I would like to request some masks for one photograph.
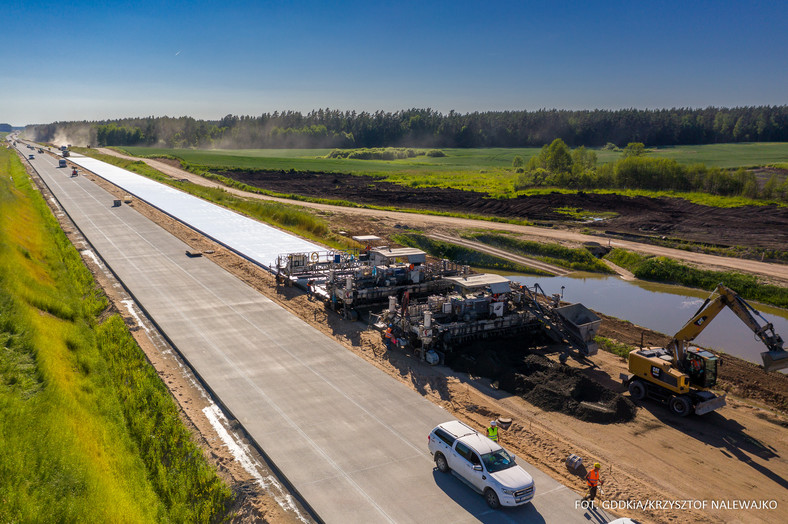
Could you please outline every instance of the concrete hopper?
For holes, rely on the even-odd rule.
[[[552,310],[559,315],[563,321],[564,326],[577,340],[586,346],[585,355],[590,356],[596,354],[598,350],[597,343],[593,341],[601,324],[601,319],[595,314],[581,303],[578,303],[567,306],[555,308]]]

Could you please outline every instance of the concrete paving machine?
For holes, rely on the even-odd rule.
[[[425,251],[413,248],[376,247],[358,251],[333,251],[306,253],[292,253],[278,256],[274,270],[278,280],[307,289],[312,295],[326,302],[327,306],[353,320],[358,319],[358,308],[367,308],[387,305],[390,295],[400,299],[406,294],[414,298],[444,291],[452,285],[443,280],[447,276],[456,275],[469,269],[446,260],[428,264]]]
[[[726,404],[724,395],[720,397],[708,390],[716,385],[720,357],[689,344],[699,335],[724,307],[728,307],[757,335],[767,348],[761,355],[766,372],[788,368],[788,351],[784,350],[782,338],[774,332],[773,325],[765,320],[762,315],[730,288],[719,284],[694,315],[664,348],[643,348],[631,351],[628,358],[630,374],[622,374],[621,378],[635,401],[648,397],[666,403],[674,414],[684,417],[692,413],[700,415],[719,409]],[[761,326],[758,317],[766,324]]]
[[[474,274],[447,277],[443,280],[452,286],[451,291],[429,296],[426,300],[416,301],[405,295],[401,301],[391,296],[389,307],[372,324],[382,331],[389,347],[396,341],[396,347],[410,349],[429,364],[436,364],[443,361],[445,354],[458,346],[474,340],[501,338],[519,334],[537,335],[543,333],[558,341],[567,342],[568,338],[574,341],[569,343],[585,354],[596,349],[593,339],[601,320],[581,304],[558,308],[558,301],[548,304],[538,304],[532,291],[499,275],[489,274]]]

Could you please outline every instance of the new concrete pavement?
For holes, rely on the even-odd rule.
[[[222,403],[233,414],[321,520],[328,522],[584,522],[606,522],[606,515],[576,509],[577,495],[527,463],[519,462],[536,480],[536,496],[532,504],[519,508],[494,511],[487,508],[483,499],[454,477],[436,472],[426,444],[429,431],[437,424],[452,418],[448,413],[358,357],[206,259],[185,257],[186,245],[127,206],[113,207],[113,197],[84,177],[70,178],[70,169],[58,169],[56,157],[39,154],[30,162],[97,252]]]

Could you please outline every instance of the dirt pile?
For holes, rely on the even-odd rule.
[[[630,400],[581,375],[577,369],[555,364],[548,359],[539,355],[532,354],[526,357],[521,369],[503,376],[500,383],[500,388],[515,394],[546,411],[558,411],[588,422],[604,423],[625,422],[635,417],[636,408]]]
[[[629,399],[582,375],[580,370],[555,363],[534,351],[520,347],[512,341],[500,341],[493,347],[488,343],[481,342],[458,348],[446,356],[446,363],[454,370],[498,380],[500,389],[510,392],[547,411],[558,411],[587,422],[604,423],[627,422],[635,416],[636,407]]]

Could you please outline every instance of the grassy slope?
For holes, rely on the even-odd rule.
[[[788,307],[788,289],[774,285],[762,284],[756,276],[730,271],[718,271],[697,269],[665,257],[647,256],[617,248],[612,250],[605,258],[620,266],[629,270],[639,279],[680,285],[707,290],[713,290],[718,283],[722,283],[734,290],[744,299],[751,300],[784,308]]]
[[[129,334],[121,318],[114,316],[100,324],[98,318],[108,304],[40,196],[33,188],[15,154],[4,149],[0,151],[0,348],[0,499],[0,521],[144,522],[165,520],[205,522],[222,513],[231,494],[205,462],[180,420],[170,395]]]

